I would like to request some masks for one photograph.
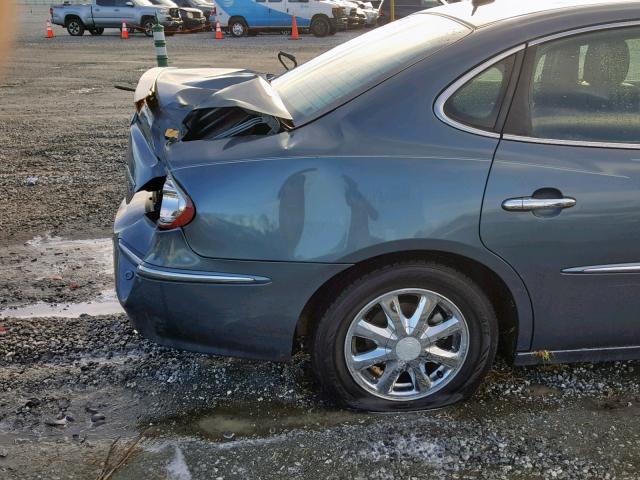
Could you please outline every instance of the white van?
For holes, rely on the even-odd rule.
[[[328,0],[216,0],[216,6],[217,18],[220,22],[221,27],[226,28],[232,36],[241,37],[261,31],[280,31],[290,29],[292,25],[292,19],[295,14],[298,29],[308,30],[316,36],[321,37],[334,34],[338,30],[345,29],[347,21],[344,8],[338,4]]]

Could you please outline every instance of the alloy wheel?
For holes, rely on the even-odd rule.
[[[379,296],[365,306],[353,319],[346,334],[344,348],[345,363],[351,376],[359,386],[374,396],[388,400],[405,401],[420,399],[433,394],[452,381],[459,372],[466,358],[469,345],[469,330],[465,319],[459,308],[449,299],[433,291],[415,288],[395,290]]]
[[[73,35],[79,35],[80,30],[80,26],[78,22],[74,21],[73,21],[68,24],[68,28],[69,32]]]

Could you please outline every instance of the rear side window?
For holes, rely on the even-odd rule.
[[[414,63],[435,53],[470,33],[469,28],[453,20],[443,17],[426,14],[417,14],[401,19],[382,28],[370,31],[334,48],[273,80],[272,84],[282,99],[297,125],[340,105]]]
[[[106,7],[111,7],[115,6],[115,0],[96,0],[96,4],[99,6]]]
[[[514,63],[515,56],[511,56],[491,66],[467,82],[452,95],[446,102],[444,106],[444,112],[447,117],[460,123],[484,130],[494,130],[502,103],[507,89]]]
[[[555,40],[535,47],[528,52],[521,82],[517,90],[513,108],[505,131],[516,135],[541,139],[598,142],[605,143],[640,143],[640,27],[631,27],[592,32]]]

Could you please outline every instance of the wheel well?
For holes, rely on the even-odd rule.
[[[500,335],[499,342],[499,349],[502,354],[509,357],[514,353],[518,330],[518,314],[516,305],[510,290],[501,278],[492,270],[481,263],[467,257],[446,252],[432,251],[410,251],[384,255],[365,260],[352,266],[336,275],[324,283],[307,302],[301,314],[296,330],[293,349],[307,348],[307,342],[311,337],[316,323],[323,315],[335,293],[339,291],[360,277],[375,269],[394,263],[413,260],[437,262],[460,271],[473,280],[484,292],[492,303],[497,317]]]
[[[70,15],[65,16],[65,20],[64,22],[66,27],[68,24],[68,22],[75,19],[75,20],[79,20],[81,24],[84,24],[82,20],[79,16],[74,14],[70,14]]]
[[[233,16],[229,18],[227,25],[231,25],[233,21],[241,21],[248,28],[249,26],[245,18],[241,16]]]
[[[326,20],[328,23],[329,19],[328,16],[324,14],[315,14],[312,18],[310,24],[313,23],[314,20],[321,19]]]
[[[144,16],[143,16],[140,21],[140,26],[143,26],[146,20],[150,20],[155,21],[155,17],[148,15]]]

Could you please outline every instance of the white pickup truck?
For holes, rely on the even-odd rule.
[[[93,0],[89,4],[75,5],[65,4],[54,6],[50,9],[52,19],[52,23],[65,27],[71,36],[82,36],[87,29],[92,35],[101,35],[105,28],[121,28],[124,21],[129,29],[143,31],[148,37],[153,35],[152,28],[157,18],[160,23],[167,29],[173,31],[181,29],[182,23],[178,8],[169,8],[154,5],[148,0]]]

